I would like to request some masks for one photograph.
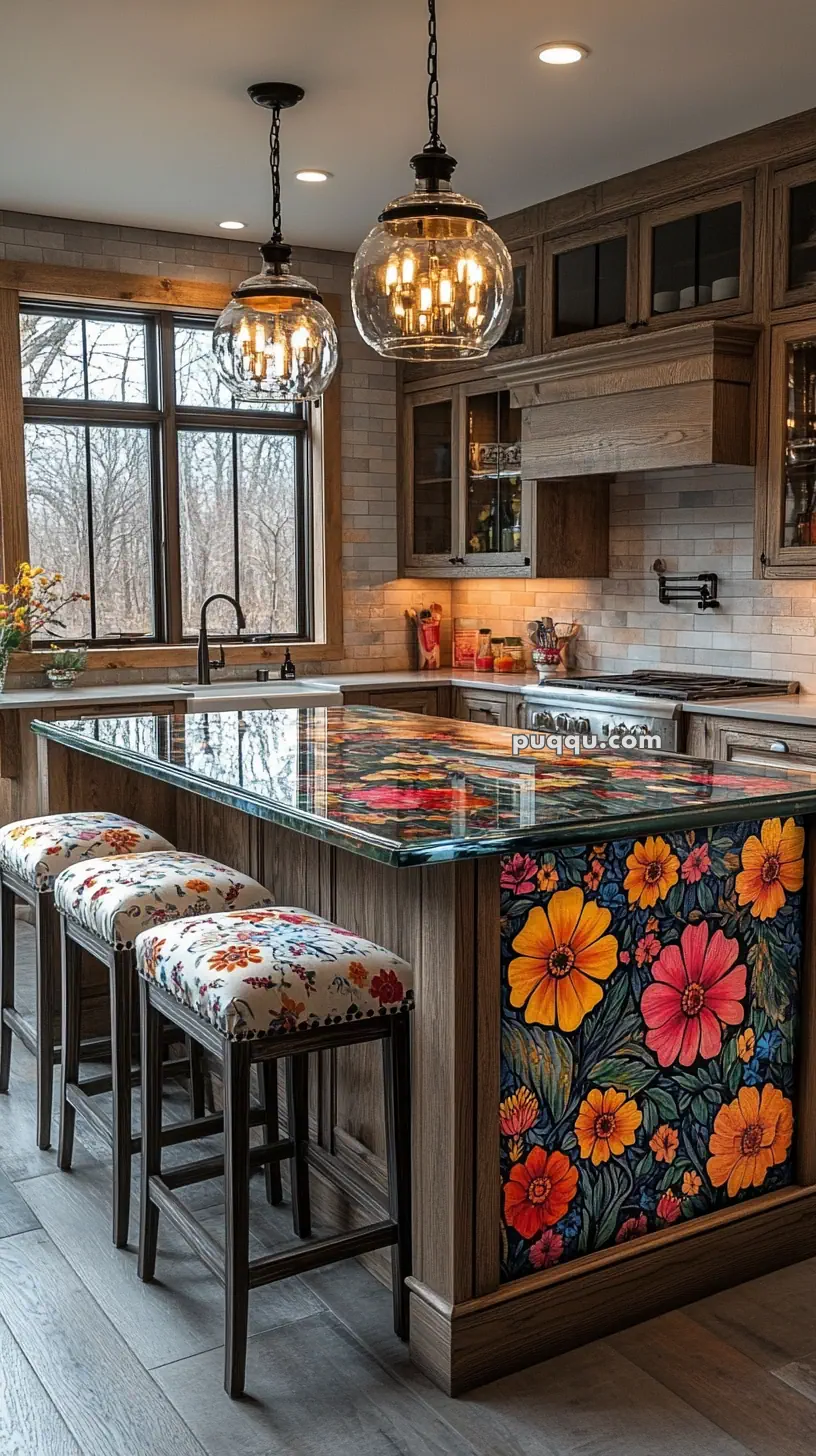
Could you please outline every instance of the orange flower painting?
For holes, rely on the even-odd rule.
[[[710,1155],[707,1164],[708,1176],[715,1187],[726,1185],[729,1196],[733,1198],[742,1190],[762,1185],[770,1168],[784,1161],[790,1148],[793,1130],[792,1104],[777,1087],[766,1083],[761,1092],[757,1087],[743,1086],[735,1100],[721,1107],[716,1116],[709,1145]]]
[[[557,1151],[550,1153],[539,1147],[534,1147],[524,1163],[518,1163],[511,1169],[510,1176],[504,1188],[504,1219],[526,1239],[532,1239],[543,1229],[555,1225],[566,1214],[575,1195],[578,1181],[578,1170],[562,1152]]]
[[[624,1153],[625,1149],[634,1144],[636,1133],[642,1122],[642,1115],[634,1100],[627,1099],[626,1093],[610,1088],[603,1091],[596,1088],[590,1090],[580,1109],[575,1125],[575,1133],[578,1140],[580,1157],[598,1165]]]
[[[518,954],[508,967],[512,1006],[524,1009],[525,1021],[558,1028],[567,1032],[575,1031],[603,995],[602,983],[608,979],[616,968],[618,946],[615,937],[606,933],[611,920],[611,912],[586,898],[579,887],[553,893],[547,910],[534,905],[523,928],[513,941],[513,948]]]
[[[624,887],[627,891],[630,905],[637,904],[641,907],[651,907],[666,896],[670,889],[679,881],[680,860],[663,838],[649,836],[642,842],[636,842],[631,854],[625,860],[629,871],[624,880]]]
[[[775,917],[785,903],[787,894],[801,890],[804,877],[804,828],[789,817],[783,826],[779,818],[763,821],[759,837],[751,836],[744,844],[741,857],[742,868],[736,879],[736,888],[740,906],[751,906],[750,915],[763,921]]]

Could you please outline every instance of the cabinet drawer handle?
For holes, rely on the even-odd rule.
[[[787,743],[783,741],[775,741],[769,744],[769,751],[776,753],[780,753],[784,754],[789,752],[789,747]]]

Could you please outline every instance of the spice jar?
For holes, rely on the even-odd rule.
[[[515,669],[515,663],[506,640],[502,639],[500,650],[494,657],[494,671],[501,673],[512,673]]]
[[[494,661],[492,649],[492,633],[490,628],[480,628],[478,638],[475,662],[475,671],[490,672],[494,671]]]
[[[505,650],[511,657],[514,666],[508,670],[516,672],[525,672],[525,660],[523,643],[520,637],[511,636],[505,639]]]

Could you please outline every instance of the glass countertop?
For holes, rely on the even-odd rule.
[[[513,756],[511,730],[367,707],[234,711],[178,715],[100,718],[33,724],[36,734],[377,860],[399,866],[478,857],[516,848],[564,844],[673,827],[699,826],[778,814],[816,813],[816,777],[744,770],[709,761],[649,754],[623,755],[597,750],[579,757],[540,749]]]

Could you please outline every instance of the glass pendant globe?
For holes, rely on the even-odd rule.
[[[270,402],[314,401],[324,393],[333,376],[338,362],[338,342],[335,324],[313,285],[303,278],[266,269],[241,285],[218,319],[213,330],[213,351],[219,375],[233,395],[245,401]]]
[[[355,258],[352,279],[352,303],[356,322],[363,339],[382,356],[408,360],[446,360],[484,357],[501,336],[508,324],[513,302],[513,266],[507,247],[488,223],[482,207],[436,180],[433,190],[425,190],[420,175],[415,192],[392,202],[363,242]]]

